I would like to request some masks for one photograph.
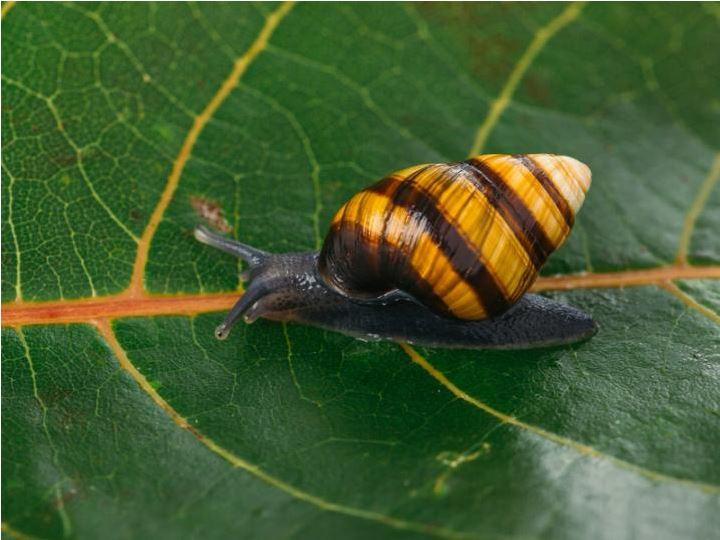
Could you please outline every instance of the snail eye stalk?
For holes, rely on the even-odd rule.
[[[252,267],[260,265],[270,257],[268,253],[253,247],[212,232],[204,226],[197,226],[194,230],[194,237],[200,242],[235,256],[246,262]]]

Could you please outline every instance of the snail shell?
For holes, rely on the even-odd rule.
[[[457,163],[424,164],[397,171],[352,197],[336,214],[319,256],[318,270],[327,284],[348,297],[360,299],[376,298],[396,289],[403,291],[435,312],[458,319],[475,320],[491,318],[503,313],[520,299],[533,283],[550,254],[566,241],[591,182],[591,169],[574,158],[549,154],[503,155],[488,153]]]

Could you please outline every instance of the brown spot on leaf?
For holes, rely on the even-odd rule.
[[[130,218],[131,220],[135,222],[139,222],[143,220],[143,213],[139,210],[135,208],[134,208],[129,211]]]
[[[55,509],[57,510],[66,506],[67,504],[80,495],[80,491],[73,481],[71,479],[70,485],[62,489],[59,497],[54,500],[52,504]]]
[[[439,35],[452,36],[452,40],[460,47],[456,50],[461,54],[468,54],[465,58],[468,67],[477,78],[493,89],[507,78],[525,46],[524,40],[508,29],[498,26],[498,21],[513,19],[518,8],[508,3],[486,5],[474,3],[461,3],[453,4],[429,2],[424,2],[413,5],[422,17],[433,22],[433,26],[440,29]]]
[[[62,168],[73,167],[77,162],[77,156],[76,152],[71,154],[66,154],[53,157],[52,160],[55,164]]]
[[[541,105],[546,107],[552,105],[551,91],[546,81],[536,74],[528,73],[523,80],[523,86],[528,95],[535,104]]]
[[[217,202],[203,197],[191,196],[190,201],[192,207],[198,216],[202,219],[209,225],[220,232],[229,233],[232,229],[224,216],[223,210]]]
[[[468,36],[468,47],[472,52],[472,71],[481,78],[490,82],[494,81],[497,83],[505,80],[509,75],[515,62],[521,53],[522,49],[521,43],[516,40],[497,34]]]

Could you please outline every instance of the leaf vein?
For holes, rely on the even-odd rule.
[[[307,158],[311,171],[311,179],[313,192],[314,208],[311,215],[313,230],[314,244],[316,250],[320,249],[322,242],[319,226],[320,214],[322,211],[322,198],[320,182],[320,175],[321,167],[314,152],[311,141],[307,133],[293,112],[283,106],[276,100],[253,88],[243,84],[242,88],[266,103],[277,112],[286,118],[300,140]]]
[[[235,468],[239,468],[292,497],[326,511],[375,522],[395,529],[416,532],[447,539],[462,539],[475,538],[475,535],[434,525],[406,520],[383,514],[379,512],[348,506],[330,501],[302,490],[270,474],[260,467],[231,452],[200,432],[172,407],[150,384],[134,365],[117,339],[110,322],[106,318],[95,322],[96,328],[122,367],[135,381],[138,385],[170,418],[178,426],[189,431],[204,445],[211,451],[222,458]]]
[[[715,157],[710,169],[699,190],[685,218],[683,230],[681,235],[676,260],[676,264],[687,264],[688,253],[690,246],[696,223],[706,204],[713,190],[720,180],[720,151],[715,156]]]
[[[238,290],[218,293],[171,295],[149,295],[145,293],[138,296],[131,296],[124,293],[118,295],[90,298],[33,302],[17,301],[4,303],[2,311],[2,326],[10,326],[29,324],[60,324],[86,322],[102,317],[116,318],[137,316],[182,315],[190,316],[198,314],[229,309],[238,299]],[[720,279],[720,266],[697,267],[693,266],[669,266],[619,272],[564,275],[539,278],[531,290],[537,292],[559,290],[567,291],[579,289],[635,287],[661,284],[669,280]]]
[[[444,155],[418,136],[392,119],[373,99],[368,88],[360,84],[340,71],[337,67],[325,64],[271,44],[268,48],[268,51],[282,57],[325,74],[335,79],[344,86],[358,95],[367,109],[374,113],[379,120],[387,127],[393,130],[406,139],[415,141],[441,158],[445,159]]]
[[[457,386],[427,360],[408,344],[401,343],[400,346],[413,362],[425,371],[441,385],[460,399],[505,423],[555,443],[572,449],[584,456],[608,461],[616,466],[633,472],[655,482],[662,482],[675,483],[707,493],[720,493],[720,486],[675,477],[651,470],[602,452],[593,447],[524,422],[513,416],[508,415],[475,398]]]
[[[38,99],[44,102],[50,111],[55,121],[57,130],[72,148],[77,157],[77,166],[81,176],[92,197],[118,227],[130,237],[137,244],[138,238],[119,218],[99,195],[88,175],[83,164],[83,151],[67,133],[63,127],[62,119],[59,112],[52,99],[31,89],[20,82],[2,75],[2,79]]]
[[[21,267],[21,253],[17,236],[14,224],[13,213],[13,187],[15,183],[15,179],[3,161],[2,168],[9,177],[8,192],[8,223],[12,238],[16,256],[15,297],[16,301],[22,301]]]
[[[720,324],[720,315],[716,312],[708,307],[703,305],[690,295],[685,292],[672,281],[667,281],[659,286],[674,296],[682,302],[688,307],[698,312],[718,324]]]
[[[1,14],[1,16],[4,20],[4,18],[11,9],[15,6],[16,2],[15,0],[9,0],[2,3]]]
[[[193,123],[174,162],[172,170],[164,189],[139,242],[129,288],[129,294],[134,296],[141,295],[144,291],[144,276],[151,243],[155,233],[176,191],[186,164],[190,158],[195,145],[206,124],[210,121],[215,113],[238,84],[242,76],[253,62],[265,49],[270,38],[279,24],[293,7],[293,2],[285,2],[267,17],[264,25],[257,37],[248,50],[236,60],[231,72],[200,114],[195,116]]]
[[[505,110],[510,104],[517,87],[537,56],[542,50],[551,38],[577,18],[584,7],[584,3],[572,3],[546,25],[537,31],[530,44],[518,61],[498,96],[492,103],[486,117],[477,130],[474,141],[469,154],[471,156],[480,154],[492,131]]]

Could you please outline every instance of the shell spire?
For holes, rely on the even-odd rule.
[[[546,260],[568,237],[591,181],[590,168],[574,158],[549,154],[526,154],[512,155],[489,154],[476,156],[463,162],[419,165],[395,172],[352,197],[336,214],[320,254],[318,264],[320,273],[328,285],[352,298],[375,298],[395,289],[403,291],[437,312],[455,318],[474,320],[496,317],[517,302],[533,283]]]

